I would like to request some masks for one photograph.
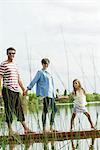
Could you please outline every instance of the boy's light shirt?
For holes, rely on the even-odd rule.
[[[44,69],[38,71],[33,79],[27,88],[30,90],[32,89],[35,84],[36,84],[36,94],[37,96],[48,97],[53,98],[54,96],[54,86],[53,79],[50,73],[46,70],[42,70]]]

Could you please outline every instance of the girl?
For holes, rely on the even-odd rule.
[[[73,82],[73,90],[72,94],[74,99],[74,106],[73,113],[71,119],[71,128],[70,129],[72,130],[73,125],[75,117],[76,117],[76,113],[81,113],[81,112],[85,114],[87,117],[90,123],[92,129],[95,129],[93,124],[89,113],[88,112],[86,107],[85,107],[87,103],[86,100],[86,95],[85,91],[82,87],[80,81],[77,79],[76,78]]]

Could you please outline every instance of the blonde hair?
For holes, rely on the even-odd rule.
[[[86,96],[86,93],[82,86],[81,85],[80,81],[78,79],[74,79],[73,82],[73,92],[76,96],[76,90],[74,86],[74,82],[77,81],[79,84],[79,89],[81,89]]]

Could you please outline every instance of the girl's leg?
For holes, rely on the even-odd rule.
[[[87,112],[83,113],[86,115],[91,125],[91,128],[94,128],[94,126],[89,113]]]
[[[76,113],[73,113],[71,119],[71,128],[70,129],[72,130],[73,125],[75,117],[76,117]]]

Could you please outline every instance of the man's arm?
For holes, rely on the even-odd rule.
[[[2,75],[0,75],[0,97],[2,97]]]
[[[18,81],[19,85],[24,93],[25,89],[25,88],[23,83],[21,79],[20,78],[19,76]]]

